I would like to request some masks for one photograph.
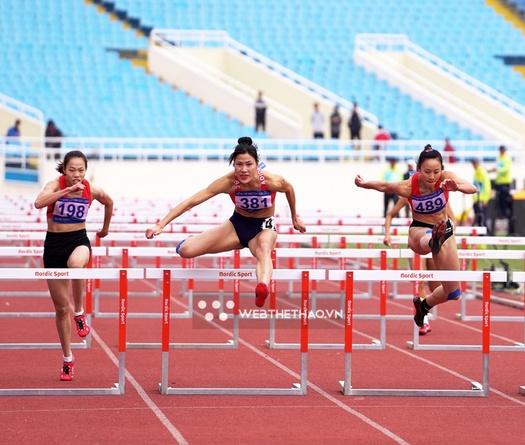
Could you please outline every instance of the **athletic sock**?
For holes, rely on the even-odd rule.
[[[82,311],[78,312],[74,312],[74,316],[77,317],[75,316],[80,316],[84,314],[84,310],[82,308]]]
[[[426,299],[423,299],[421,305],[423,309],[427,312],[429,312],[432,308],[434,306],[431,306],[428,304]]]
[[[72,355],[68,357],[63,356],[63,360],[65,363],[69,363],[73,362],[73,355]]]

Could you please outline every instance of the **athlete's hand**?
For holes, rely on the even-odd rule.
[[[391,244],[391,237],[389,234],[384,236],[383,242],[386,246],[390,246]]]
[[[153,227],[148,229],[147,228],[145,235],[147,239],[151,239],[156,236],[163,232],[161,228],[160,228],[158,224]]]
[[[98,238],[102,238],[107,236],[109,232],[107,229],[101,229],[95,233]]]
[[[293,221],[293,223],[294,229],[302,233],[304,233],[306,232],[306,228],[302,220],[298,217]]]
[[[78,183],[75,183],[71,186],[69,188],[69,193],[70,193],[83,190],[85,189],[85,185],[80,182],[76,182]]]
[[[441,187],[442,189],[448,191],[458,191],[459,187],[455,180],[450,178],[449,178],[442,180]]]
[[[364,185],[366,181],[358,174],[355,179],[355,185],[359,187],[364,187]]]

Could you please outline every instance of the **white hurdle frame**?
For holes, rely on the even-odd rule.
[[[0,246],[0,257],[7,256],[43,256],[43,247],[27,246]],[[56,342],[47,343],[41,342],[21,342],[17,343],[0,343],[0,350],[5,349],[57,349],[61,348],[60,343]],[[0,312],[0,318],[52,318],[56,316],[55,312]],[[49,291],[36,292],[26,291],[6,291],[0,293],[0,297],[5,297],[9,296],[16,297],[49,297]],[[90,310],[91,304],[91,280],[86,280],[86,306],[85,311],[88,324],[91,324],[92,315]],[[76,342],[71,342],[71,349],[87,349],[91,347],[91,336]],[[102,256],[106,254],[106,248],[96,247],[92,247],[92,256]],[[26,268],[12,268],[12,270],[23,270]],[[17,279],[15,274],[12,279]],[[0,270],[8,270],[6,268]]]
[[[277,248],[275,251],[278,258],[286,257],[305,258],[334,258],[339,259],[356,258],[381,259],[381,269],[385,271],[387,266],[386,262],[388,258],[399,258],[399,250],[395,249],[350,249],[300,248]],[[386,291],[383,285],[380,290],[380,314],[360,314],[355,316],[356,319],[375,320],[380,320],[380,325],[379,340],[375,339],[369,344],[355,344],[354,349],[384,349],[386,344],[386,321],[389,317],[386,313]],[[270,319],[270,337],[266,342],[267,347],[271,349],[297,349],[301,346],[297,343],[278,343],[275,339],[275,319]],[[309,349],[344,349],[344,343],[309,343]],[[345,292],[341,291],[341,307],[344,311],[344,300]],[[389,316],[393,319],[398,319],[398,316]],[[312,303],[313,311],[317,306]],[[316,296],[310,300],[315,301]],[[275,309],[271,305],[270,309]]]
[[[525,272],[513,272],[513,281],[523,283],[525,283]],[[519,388],[519,392],[523,395],[525,395],[525,386],[520,386]],[[525,301],[524,303],[524,312],[523,317],[524,325],[525,327]]]
[[[130,266],[129,261],[129,257],[138,257],[157,258],[179,256],[176,252],[176,247],[124,247],[120,246],[116,247],[112,246],[107,248],[107,253],[108,257],[118,257],[122,259],[122,267],[126,268]],[[101,318],[114,318],[119,314],[100,311],[100,292],[96,292],[94,298],[94,316]],[[188,310],[180,313],[171,314],[172,318],[192,318],[192,295],[188,295]],[[128,318],[160,318],[161,313],[142,312],[138,313],[129,313]],[[156,288],[151,294],[140,295],[148,297],[158,297],[160,294],[160,288]],[[129,347],[135,347],[130,342]],[[158,264],[156,268],[160,268]]]
[[[525,261],[525,250],[458,250],[458,255],[460,259],[478,260],[487,259],[512,259]],[[460,312],[456,314],[456,318],[465,321],[480,321],[480,316],[467,315],[466,300],[462,298],[461,301],[461,308]],[[515,322],[513,321],[522,322],[524,317],[519,316],[493,316],[491,321],[506,321]],[[473,292],[475,295],[475,286],[473,286]]]
[[[354,281],[377,281],[386,280],[411,281],[424,279],[421,272],[393,271],[382,271],[381,277],[377,277],[377,272],[371,271],[338,271],[330,270],[328,278],[334,280],[346,279],[345,342],[345,365],[344,380],[340,382],[343,395],[379,396],[414,396],[489,397],[489,364],[490,342],[490,287],[491,281],[506,281],[506,272],[498,272],[424,271],[425,274],[430,274],[433,281],[444,281],[452,279],[459,279],[483,281],[482,362],[482,384],[471,382],[471,390],[411,389],[353,389],[351,383],[353,319],[354,306],[353,293]]]
[[[458,250],[458,255],[460,259],[497,259],[501,258],[508,259],[525,259],[525,253],[522,251],[474,250]],[[412,341],[407,341],[407,345],[410,349],[417,350],[459,350],[474,351],[481,350],[481,345],[456,345],[420,343],[419,336],[415,332]],[[469,294],[461,297],[459,301],[461,312],[456,314],[455,317],[464,321],[482,321],[483,316],[479,315],[466,315],[466,303],[467,299],[474,299],[475,297],[469,298]],[[525,351],[525,331],[524,334],[524,342],[514,341],[513,345],[491,345],[491,351],[508,352],[521,352]],[[524,316],[497,316],[491,315],[491,322],[517,322],[524,323]],[[475,282],[473,282],[473,288],[476,288]],[[518,273],[514,271],[513,275]]]
[[[170,306],[169,284],[171,280],[187,278],[205,280],[229,279],[234,281],[234,287],[238,287],[239,280],[254,280],[256,276],[253,269],[167,269],[160,271],[163,278],[163,288],[168,293],[163,298],[162,337],[162,372],[159,390],[161,394],[204,394],[223,395],[227,394],[234,395],[307,395],[307,369],[308,335],[309,284],[311,279],[321,279],[324,275],[324,271],[318,270],[301,270],[278,269],[273,272],[274,279],[291,279],[302,280],[302,290],[301,317],[300,323],[301,335],[300,384],[294,383],[291,388],[173,388],[168,386],[169,358],[170,344],[169,340],[170,328],[170,318],[169,314]],[[237,297],[234,301],[234,323],[239,317],[239,294],[236,292]],[[152,269],[146,269],[146,277],[157,278],[160,270]]]
[[[123,395],[125,391],[125,365],[127,328],[128,286],[128,279],[144,279],[144,269],[44,269],[40,268],[28,269],[6,268],[0,270],[0,280],[5,279],[13,280],[56,279],[118,279],[120,283],[119,311],[120,310],[118,333],[119,355],[118,381],[110,388],[0,388],[0,396],[51,395]]]

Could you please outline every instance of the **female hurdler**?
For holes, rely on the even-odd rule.
[[[104,207],[103,227],[95,234],[100,238],[107,236],[113,211],[113,200],[103,189],[90,183],[85,179],[88,163],[86,156],[80,151],[74,150],[67,153],[56,169],[61,175],[47,183],[36,199],[34,204],[37,209],[47,207],[47,230],[44,246],[43,262],[45,268],[85,268],[90,260],[91,246],[86,230],[86,220],[89,208],[93,200],[99,201]],[[74,320],[79,337],[86,337],[90,331],[83,309],[84,279],[48,279],[47,284],[56,312],[56,324],[64,356],[60,379],[64,381],[73,380],[74,358],[71,350],[70,285],[72,289],[74,308]]]
[[[449,171],[444,171],[442,155],[428,144],[420,154],[417,165],[417,173],[407,180],[390,183],[382,181],[365,181],[358,174],[355,179],[355,183],[358,187],[396,194],[407,199],[411,207],[413,221],[410,226],[408,238],[408,247],[418,254],[425,255],[431,252],[437,270],[459,270],[459,262],[456,243],[453,231],[454,225],[447,215],[447,204],[450,192],[458,191],[467,194],[473,194],[477,192],[476,187]],[[423,300],[418,297],[413,299],[415,311],[414,321],[420,328],[424,326],[424,318],[433,306],[444,303],[450,300],[457,300],[461,297],[460,285],[459,281],[445,281]]]
[[[269,294],[268,286],[273,272],[271,253],[275,246],[277,236],[274,218],[276,192],[285,193],[290,209],[293,227],[300,232],[305,232],[306,228],[296,213],[296,203],[294,189],[290,183],[280,176],[258,168],[259,161],[257,148],[249,137],[241,137],[228,162],[234,166],[234,170],[211,183],[208,187],[198,192],[175,207],[155,226],[146,230],[146,238],[150,239],[160,234],[166,225],[187,211],[221,193],[229,194],[235,206],[233,215],[229,219],[218,226],[182,241],[177,247],[176,251],[182,258],[192,258],[203,255],[228,251],[248,247],[257,261],[256,267],[257,285],[255,289],[255,304],[261,308]]]

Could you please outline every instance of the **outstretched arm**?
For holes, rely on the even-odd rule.
[[[198,192],[180,203],[171,210],[161,221],[151,228],[147,229],[145,234],[146,238],[151,239],[155,236],[159,235],[162,232],[166,225],[187,211],[221,193],[227,193],[229,190],[231,181],[229,179],[227,175],[218,179],[212,183],[206,188]]]
[[[361,188],[367,189],[371,189],[382,192],[387,193],[396,194],[402,197],[409,198],[411,191],[411,181],[407,180],[398,182],[376,181],[366,181],[358,174],[355,179],[355,185]]]

